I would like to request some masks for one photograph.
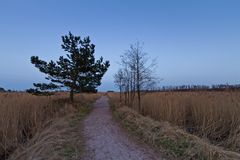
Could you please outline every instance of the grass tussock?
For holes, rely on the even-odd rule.
[[[215,145],[219,145],[228,149],[235,151],[240,152],[240,91],[226,91],[216,92],[202,91],[200,92],[162,92],[148,93],[142,96],[142,99],[141,103],[143,115],[147,115],[156,120],[161,121],[166,121],[183,129],[187,132],[198,136],[204,139],[208,140]],[[115,93],[116,94],[109,95],[117,101],[119,100],[119,95]],[[137,102],[134,100],[132,108],[137,111],[138,109]]]
[[[240,151],[240,92],[176,92],[172,93],[154,93],[148,94],[143,97],[142,104],[145,115],[148,115],[156,120],[164,121],[168,121],[172,124],[179,126],[187,131],[200,137],[210,140],[212,143],[230,148],[236,151]]]
[[[86,114],[79,111],[88,109],[81,109],[87,107],[90,103],[94,101],[100,95],[94,94],[77,94],[75,97],[75,103],[69,103],[67,93],[59,93],[53,96],[46,97],[42,96],[39,97],[24,93],[1,93],[0,96],[0,159],[5,159],[17,149],[22,148],[25,150],[20,153],[23,155],[30,152],[30,151],[37,154],[31,156],[37,157],[38,153],[42,153],[45,147],[44,147],[56,142],[56,138],[57,139],[61,140],[60,135],[67,131],[66,123],[63,119],[62,121],[61,118],[72,113],[78,113],[83,115]],[[18,156],[20,157],[22,156],[18,154],[13,154],[16,155],[15,159],[19,159]],[[28,142],[31,138],[31,144],[28,144]],[[33,159],[35,158],[28,157],[28,159]],[[13,159],[15,157],[10,157]]]
[[[222,148],[211,145],[198,137],[187,133],[183,130],[176,127],[172,127],[168,122],[164,122],[154,121],[153,119],[141,115],[131,109],[127,107],[120,107],[116,108],[114,112],[115,116],[119,118],[124,126],[129,130],[140,137],[142,139],[152,144],[156,147],[161,149],[165,151],[165,153],[171,156],[179,159],[188,160],[235,160],[240,159],[240,154],[234,152],[228,151],[223,150]]]

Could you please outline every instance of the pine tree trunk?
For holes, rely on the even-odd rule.
[[[125,105],[127,105],[127,91],[124,92],[125,98]]]
[[[72,89],[70,91],[70,101],[73,102],[74,100],[74,93]]]

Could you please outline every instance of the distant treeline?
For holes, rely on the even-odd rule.
[[[177,91],[224,91],[228,90],[235,91],[240,90],[240,84],[233,85],[225,84],[219,84],[217,85],[210,85],[212,86],[204,85],[189,85],[173,86],[164,86],[157,88],[153,88],[145,91],[150,92],[160,92]]]
[[[5,92],[6,90],[4,88],[0,87],[0,92]]]
[[[5,89],[2,87],[0,87],[0,92],[23,92],[25,91],[21,91],[15,90]]]

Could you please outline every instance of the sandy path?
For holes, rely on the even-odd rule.
[[[95,106],[93,110],[88,117],[84,120],[84,129],[83,133],[86,139],[86,152],[84,156],[84,160],[163,160],[160,155],[155,152],[150,148],[148,146],[138,142],[129,136],[118,124],[113,118],[108,103],[108,98],[105,96],[99,99],[95,104]]]

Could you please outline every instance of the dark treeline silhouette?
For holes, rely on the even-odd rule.
[[[1,87],[0,88],[0,92],[5,92],[5,89]]]
[[[215,85],[210,85],[212,86],[204,85],[189,85],[173,86],[163,86],[158,88],[154,88],[146,90],[144,91],[147,92],[161,92],[178,91],[240,91],[240,84],[231,85],[227,84],[219,84]]]

